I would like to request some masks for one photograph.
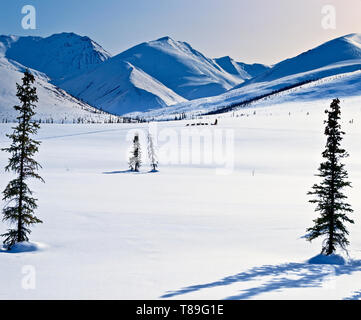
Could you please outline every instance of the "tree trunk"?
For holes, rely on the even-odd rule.
[[[22,230],[23,227],[22,222],[22,216],[23,204],[22,206],[23,198],[23,189],[24,191],[23,183],[24,173],[25,143],[25,113],[23,116],[23,126],[22,139],[22,143],[20,159],[20,191],[19,195],[18,216],[19,214],[18,220],[17,241],[22,242],[26,239],[23,239]]]

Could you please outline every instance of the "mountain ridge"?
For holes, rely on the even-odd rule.
[[[0,121],[12,122],[16,121],[17,114],[13,107],[18,104],[18,99],[16,96],[16,83],[20,84],[25,70],[29,70],[35,77],[35,85],[37,89],[37,94],[40,100],[35,104],[37,105],[35,119],[43,122],[50,121],[68,123],[76,121],[95,122],[104,122],[109,120],[110,115],[96,109],[82,101],[79,100],[49,82],[49,78],[44,74],[38,71],[30,69],[16,62],[9,60],[5,56],[0,56]]]
[[[54,34],[46,38],[30,36],[21,37],[19,36],[0,36],[0,42],[2,45],[0,51],[7,58],[18,62],[23,65],[47,74],[54,84],[58,84],[68,78],[80,73],[88,70],[110,58],[112,56],[97,43],[86,36],[81,36],[74,33],[65,33]]]
[[[90,71],[63,83],[62,86],[66,91],[78,97],[94,106],[98,107],[105,111],[120,115],[135,109],[146,111],[153,108],[167,106],[186,101],[186,100],[140,69],[125,61],[119,61],[109,60],[93,70]]]
[[[80,36],[74,33],[59,33],[45,38],[37,37],[0,36],[0,55],[10,63],[19,64],[30,68],[39,73],[39,77],[58,86],[72,95],[94,106],[120,115],[135,112],[147,112],[153,109],[164,109],[159,112],[167,112],[172,109],[181,111],[221,105],[229,103],[233,104],[311,81],[357,71],[361,69],[361,34],[353,33],[330,40],[314,48],[269,67],[261,64],[248,64],[236,61],[228,56],[213,59],[209,58],[186,42],[177,41],[168,36],[136,45],[112,57],[107,51],[87,36]],[[51,48],[50,52],[43,48]]]

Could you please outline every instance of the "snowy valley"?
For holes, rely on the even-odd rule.
[[[37,160],[44,166],[40,172],[46,183],[35,182],[31,184],[39,201],[38,215],[45,223],[32,229],[31,240],[38,244],[38,251],[23,253],[0,252],[1,282],[0,297],[22,299],[221,299],[340,299],[360,297],[361,263],[361,226],[358,214],[361,209],[359,191],[361,187],[360,140],[361,98],[342,99],[343,117],[342,125],[347,134],[344,145],[352,156],[346,162],[353,185],[348,194],[355,212],[352,216],[356,222],[350,229],[349,264],[336,266],[308,264],[307,260],[320,253],[321,240],[309,244],[302,237],[316,215],[306,193],[317,179],[314,175],[321,159],[320,154],[325,142],[322,132],[325,108],[330,101],[290,103],[258,108],[256,113],[251,109],[233,117],[229,114],[218,117],[219,125],[198,130],[185,127],[190,120],[158,123],[159,138],[172,131],[179,138],[183,130],[193,130],[196,137],[210,131],[215,151],[219,147],[215,132],[229,130],[234,132],[234,164],[231,172],[223,172],[226,160],[208,163],[193,161],[181,163],[179,139],[175,140],[169,145],[166,140],[159,141],[159,173],[151,173],[146,159],[139,173],[128,172],[128,150],[131,144],[129,131],[147,132],[148,124],[43,124],[39,134],[42,144]],[[22,268],[25,264],[35,266],[37,273],[37,290],[23,290],[21,286]],[[0,146],[5,148],[9,144],[5,134],[10,132],[10,124],[1,124]],[[1,172],[0,189],[4,188],[11,175]],[[0,166],[7,164],[7,155],[0,152]],[[179,154],[170,162],[168,152]],[[213,122],[215,116],[211,116],[203,122]],[[7,226],[0,224],[0,233],[4,232]],[[144,143],[141,150],[146,153]]]
[[[326,299],[361,299],[361,200],[359,193],[361,184],[361,35],[353,34],[332,40],[305,53],[271,66],[238,62],[229,57],[210,59],[187,43],[166,37],[140,44],[113,56],[90,38],[64,32],[47,38],[0,36],[0,149],[8,146],[16,114],[12,107],[18,103],[15,82],[19,83],[26,67],[35,77],[39,100],[34,119],[42,122],[37,138],[41,143],[36,159],[43,166],[39,171],[46,184],[31,180],[29,184],[39,200],[37,214],[45,222],[33,227],[30,246],[17,251],[0,250],[0,299]],[[350,245],[348,254],[341,253],[346,262],[334,265],[309,262],[319,254],[323,242],[319,239],[309,244],[305,239],[306,230],[317,216],[307,193],[318,180],[316,175],[326,141],[324,134],[325,110],[337,96],[341,101],[341,127],[346,133],[343,143],[350,156],[345,162],[353,187],[346,191],[354,211],[355,224],[350,226]],[[135,133],[139,135],[143,159],[140,172],[129,172],[129,153]],[[154,132],[160,171],[151,173],[146,141],[149,130]],[[21,284],[24,266],[33,266],[36,271],[36,290],[24,290]],[[2,170],[0,174],[0,190],[4,190],[13,174]],[[150,123],[116,123],[124,116],[148,120]],[[7,166],[8,154],[0,151],[0,168]],[[1,223],[0,234],[5,233],[8,225]]]

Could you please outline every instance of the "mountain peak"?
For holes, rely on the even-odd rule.
[[[55,34],[43,39],[49,39],[47,40],[54,39],[60,40],[67,39],[67,40],[71,39],[75,41],[82,40],[80,41],[85,41],[91,43],[95,43],[94,41],[87,36],[82,36],[73,32],[64,32]]]
[[[142,43],[131,48],[121,53],[112,59],[119,61],[128,61],[134,66],[140,69],[172,90],[179,95],[186,99],[194,99],[208,96],[212,96],[223,93],[239,83],[239,79],[221,69],[213,60],[208,58],[185,42],[175,40],[167,36],[155,40]]]
[[[72,32],[64,32],[55,34],[45,38],[39,37],[32,37],[0,36],[0,55],[4,55],[8,58],[18,62],[25,66],[42,72],[46,74],[56,83],[70,77],[82,72],[93,68],[112,56],[95,42],[86,36],[81,36]]]
[[[168,36],[164,36],[166,37],[162,37],[154,41],[161,42],[163,42],[176,41],[174,40],[170,37]]]
[[[81,37],[81,36],[73,32],[63,32],[59,33],[56,33],[50,36],[51,37],[58,37],[62,36],[71,37]]]
[[[222,57],[214,59],[216,60],[223,61],[221,60],[226,61],[233,61],[233,59],[229,56],[224,56]]]

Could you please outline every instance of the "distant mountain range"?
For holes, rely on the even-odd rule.
[[[11,114],[11,105],[16,103],[15,90],[15,82],[20,80],[21,72],[29,67],[36,77],[40,93],[39,108],[45,117],[56,114],[60,117],[71,109],[93,114],[97,109],[119,115],[127,114],[151,116],[184,112],[215,110],[229,104],[235,104],[303,83],[337,75],[353,72],[361,69],[361,35],[353,34],[332,40],[320,46],[270,67],[262,64],[248,64],[235,61],[230,57],[211,59],[191,47],[188,43],[177,41],[167,37],[139,44],[113,57],[98,44],[89,38],[70,33],[60,33],[46,38],[34,37],[0,36],[0,119],[5,114]]]
[[[228,106],[237,105],[244,105],[259,98],[269,99],[282,95],[282,100],[307,100],[354,96],[361,95],[361,34],[349,34],[332,40],[299,55],[276,64],[269,69],[243,82],[227,92],[214,97],[199,99],[182,103],[166,108],[154,110],[141,115],[150,118],[168,118],[183,113],[201,114],[222,109]]]
[[[262,65],[249,65],[242,63],[238,63],[227,57],[219,59],[210,59],[193,49],[188,43],[176,41],[168,37],[140,44],[113,57],[98,44],[89,38],[80,36],[73,33],[60,33],[46,38],[34,37],[0,36],[0,57],[10,63],[15,62],[23,67],[27,67],[40,72],[48,77],[48,82],[64,90],[81,101],[102,110],[120,115],[136,111],[145,111],[169,106],[198,98],[213,96],[223,93],[237,85],[270,68]],[[7,82],[9,89],[15,87],[15,83]],[[7,104],[6,99],[2,99],[6,109]]]

